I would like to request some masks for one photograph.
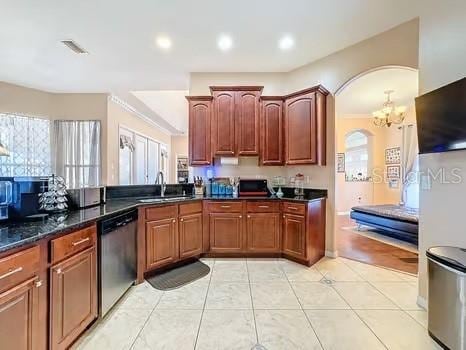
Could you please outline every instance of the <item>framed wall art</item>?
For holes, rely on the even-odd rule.
[[[400,165],[390,165],[388,166],[387,167],[387,177],[389,180],[392,179],[400,179],[401,173],[401,169]]]
[[[401,151],[400,147],[393,147],[395,148],[391,148],[385,149],[385,164],[400,164],[401,162]]]
[[[345,153],[337,153],[337,173],[345,173]]]

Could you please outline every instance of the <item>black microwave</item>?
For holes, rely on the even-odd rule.
[[[267,197],[269,193],[266,179],[239,179],[239,196],[262,196]]]

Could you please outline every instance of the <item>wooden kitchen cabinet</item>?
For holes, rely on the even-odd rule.
[[[50,322],[51,326],[50,335],[50,345],[51,349],[67,349],[74,341],[97,316],[97,277],[96,246],[94,246],[74,255],[51,267],[50,272]]]
[[[170,263],[177,261],[179,256],[178,243],[177,222],[176,217],[171,217],[169,218],[153,221],[146,222],[146,269],[149,270]]]
[[[320,86],[314,88],[295,93],[287,96],[285,100],[284,114],[285,118],[285,161],[287,165],[308,164],[313,164],[326,165],[326,112],[325,103],[328,92]]]
[[[209,216],[210,252],[225,253],[230,253],[241,252],[243,249],[243,224],[242,215],[237,213],[210,213]]]
[[[212,96],[188,96],[189,110],[189,144],[188,149],[189,161],[191,166],[200,166],[209,165],[212,163],[211,142],[211,130],[212,108]]]
[[[179,223],[179,255],[180,259],[187,258],[199,255],[202,253],[202,213],[196,213],[194,214],[180,216]]]
[[[260,161],[261,165],[283,165],[283,159],[284,153],[283,149],[284,143],[283,108],[283,100],[279,97],[262,97],[260,117]]]
[[[235,127],[235,91],[213,91],[213,103],[212,128],[212,136],[213,156],[236,156]]]
[[[260,106],[259,101],[262,87],[253,86],[245,87],[230,87],[212,86],[211,88],[213,99],[212,132],[213,156],[257,156],[259,153],[259,120]]]
[[[283,215],[283,228],[282,233],[283,241],[282,250],[283,248],[283,253],[300,259],[306,259],[306,225],[305,216],[298,215],[285,213]]]
[[[39,349],[37,338],[38,323],[39,319],[38,296],[38,288],[40,284],[37,277],[33,277],[5,291],[0,294],[0,348],[5,349],[24,350]]]
[[[235,111],[236,133],[237,156],[255,156],[259,155],[259,129],[260,107],[259,101],[260,95],[260,91],[237,91],[235,95]]]
[[[276,253],[280,252],[280,229],[279,224],[280,220],[279,213],[247,213],[247,250],[251,252],[267,252]]]

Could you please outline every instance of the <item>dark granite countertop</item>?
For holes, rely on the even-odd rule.
[[[243,200],[247,199],[254,200],[281,200],[277,197],[246,197],[234,198],[230,196],[218,196],[200,197],[188,196],[181,199],[166,200],[163,202],[156,202],[142,203],[139,198],[134,197],[113,199],[107,201],[107,203],[96,207],[70,211],[63,213],[51,215],[45,220],[41,221],[25,222],[11,222],[0,224],[0,253],[12,249],[27,245],[35,242],[43,238],[80,228],[97,221],[140,206],[146,206],[161,205],[180,202],[204,199],[213,200]],[[282,200],[305,202],[320,199],[326,197],[326,190],[321,191],[316,190],[306,193],[304,197],[283,197]]]

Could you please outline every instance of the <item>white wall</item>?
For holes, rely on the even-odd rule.
[[[419,244],[420,268],[419,275],[420,281],[419,290],[421,298],[427,298],[427,270],[425,252],[427,248],[436,245],[452,245],[466,248],[466,232],[464,223],[466,192],[466,150],[440,154],[424,155],[420,156],[420,168],[422,172],[444,168],[447,174],[458,167],[463,179],[459,184],[443,183],[436,181],[432,181],[432,189],[420,191],[420,223]],[[466,76],[466,0],[447,0],[443,1],[425,0],[420,22],[419,66],[420,74],[420,92],[424,93],[438,88],[444,85],[462,78]]]

